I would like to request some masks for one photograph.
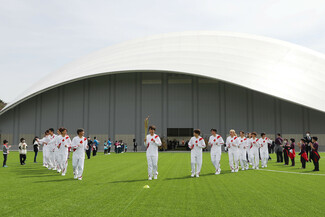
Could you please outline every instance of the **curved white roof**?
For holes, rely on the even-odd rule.
[[[66,83],[102,74],[111,74],[129,71],[168,71],[184,73],[218,79],[277,97],[289,101],[325,112],[325,55],[300,46],[282,41],[264,37],[239,33],[208,31],[198,31],[196,32],[188,32],[165,34],[158,35],[130,41],[103,49],[86,56],[65,66],[59,70],[52,73],[7,105],[1,114],[33,96]]]

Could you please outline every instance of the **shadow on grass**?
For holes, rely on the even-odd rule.
[[[128,183],[139,182],[148,181],[148,179],[141,179],[137,180],[124,180],[109,182],[110,183]]]
[[[61,179],[51,180],[37,181],[33,182],[36,183],[43,183],[58,182],[73,181],[79,181],[72,178],[65,178],[67,179]]]
[[[231,171],[229,170],[225,171],[222,171],[221,174],[217,175],[216,175],[213,173],[205,174],[201,174],[200,177],[211,176],[217,176],[215,177],[226,175],[231,174]],[[167,178],[163,179],[167,181],[174,180],[190,179],[193,179],[197,177],[192,177],[189,175],[181,177]]]

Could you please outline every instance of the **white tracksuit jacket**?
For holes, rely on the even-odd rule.
[[[57,147],[58,163],[58,167],[62,172],[62,174],[66,174],[68,163],[68,148],[71,147],[71,140],[69,136],[67,135],[64,137],[63,138],[60,134],[60,139]]]
[[[260,148],[261,162],[262,167],[267,167],[268,158],[269,158],[268,148],[268,144],[271,142],[269,138],[265,137],[266,138],[260,138],[259,140],[260,144]]]
[[[246,169],[247,167],[246,151],[248,147],[248,141],[246,137],[238,137],[239,144],[238,149],[239,147],[239,158],[240,164],[242,169]]]

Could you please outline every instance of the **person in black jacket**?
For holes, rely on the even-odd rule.
[[[289,157],[290,145],[288,141],[288,139],[284,139],[283,151],[284,155],[284,159],[285,163],[284,165],[289,165]]]
[[[34,163],[37,163],[37,161],[36,161],[39,149],[39,138],[37,137],[36,136],[33,140],[33,146],[35,155],[34,156]]]
[[[89,160],[91,156],[91,152],[92,148],[90,147],[92,147],[92,143],[93,143],[90,137],[87,138],[88,142],[88,147],[89,147],[86,151],[87,157]]]
[[[309,162],[311,162],[311,148],[310,143],[312,143],[312,139],[310,131],[308,131],[307,130],[306,135],[304,138],[306,146],[306,152],[308,158],[309,156]]]

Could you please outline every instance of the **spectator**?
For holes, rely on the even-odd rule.
[[[125,154],[127,151],[127,144],[125,142],[124,147]]]
[[[115,141],[114,146],[114,150],[117,155],[117,150],[118,146],[117,148],[118,144],[118,143],[119,142]]]
[[[133,138],[134,151],[135,152],[137,152],[137,145],[138,145],[135,138],[134,140]]]
[[[112,143],[110,137],[107,142],[108,148],[108,154],[110,154],[111,148]]]
[[[284,145],[283,149],[284,157],[285,164],[283,165],[289,165],[289,157],[290,145],[288,141],[288,139],[284,139]]]
[[[108,146],[106,140],[104,142],[104,155],[107,155],[108,151]]]
[[[19,146],[20,159],[20,163],[21,165],[25,165],[26,158],[27,152],[27,145],[24,138],[21,138],[20,141],[18,148]]]
[[[311,154],[312,150],[311,147],[312,139],[311,134],[308,130],[306,133],[306,136],[304,137],[306,144],[305,142],[306,146],[306,150],[307,158],[309,155],[309,162],[311,162]]]
[[[277,163],[279,163],[283,162],[283,154],[282,156],[283,149],[282,142],[283,144],[283,139],[281,137],[281,133],[280,135],[278,132],[277,137],[275,140],[275,150],[277,157]]]
[[[86,151],[87,157],[89,160],[91,156],[92,147],[91,149],[92,146],[92,142],[93,143],[90,137],[87,137],[88,143],[88,147],[89,147]]]
[[[37,161],[36,161],[39,149],[40,144],[39,143],[39,139],[40,138],[36,137],[33,139],[33,144],[34,152],[35,156],[34,154],[34,163],[37,163]]]
[[[310,144],[312,152],[309,154],[311,154],[311,158],[314,164],[314,170],[312,171],[319,171],[319,164],[320,156],[318,152],[318,145],[319,147],[317,140],[318,142],[318,138],[316,137],[312,137],[312,142]]]
[[[93,147],[93,150],[95,150],[95,155],[94,153],[93,151],[93,156],[96,156],[96,154],[99,149],[99,147],[98,149],[100,141],[97,140],[97,137],[94,137],[93,145],[94,146],[95,144],[96,147],[95,148]]]
[[[295,150],[295,139],[291,138],[290,141],[291,141],[289,157],[290,157],[292,164],[291,166],[295,166],[295,155],[296,157]]]
[[[4,168],[9,167],[6,165],[7,159],[7,157],[9,153],[9,150],[11,146],[8,146],[8,142],[9,141],[5,140],[3,142],[3,155],[4,159],[3,163],[3,167],[6,167]]]

